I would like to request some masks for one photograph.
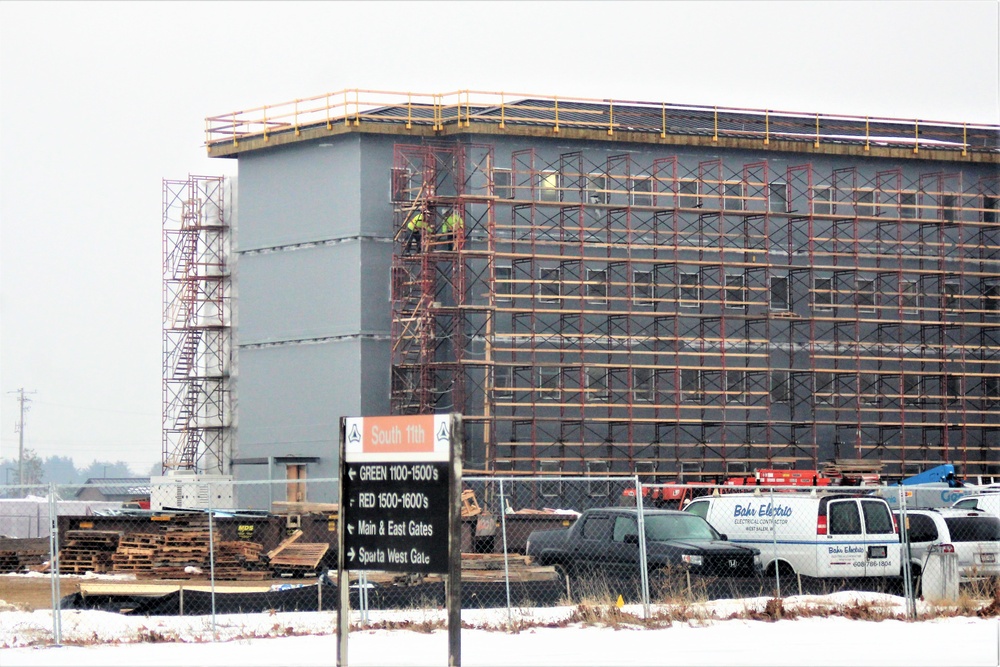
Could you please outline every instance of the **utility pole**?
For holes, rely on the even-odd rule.
[[[20,388],[15,392],[8,392],[18,394],[18,399],[20,406],[20,412],[19,421],[15,429],[19,434],[18,481],[21,486],[25,485],[24,468],[24,419],[25,413],[31,408],[27,404],[32,400],[27,398],[24,388]],[[36,392],[27,392],[31,394]]]

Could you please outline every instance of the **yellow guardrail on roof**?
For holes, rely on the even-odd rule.
[[[759,140],[764,147],[774,140],[809,141],[817,148],[821,143],[845,143],[863,145],[866,151],[873,144],[912,148],[915,154],[922,148],[968,152],[1000,152],[1000,125],[798,112],[748,108],[707,106],[471,90],[459,90],[443,93],[394,92],[364,89],[346,89],[335,92],[213,116],[206,118],[206,145],[210,148],[226,141],[236,147],[243,138],[262,138],[265,142],[271,134],[293,132],[297,137],[304,128],[355,126],[371,122],[400,124],[409,129],[420,125],[439,132],[448,127],[469,127],[473,121],[492,123],[502,130],[513,124],[552,128],[553,135],[563,128],[603,131],[610,135],[623,131],[651,133],[664,139],[668,134],[702,134],[716,141],[722,136]]]

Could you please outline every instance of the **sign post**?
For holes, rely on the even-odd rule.
[[[339,595],[337,666],[346,667],[350,608],[348,570],[368,570],[445,575],[449,639],[449,666],[460,666],[461,558],[461,462],[462,424],[460,414],[350,418],[342,418],[340,426],[341,457],[338,535],[338,579]]]

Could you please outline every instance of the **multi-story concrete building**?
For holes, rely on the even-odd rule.
[[[238,230],[235,236],[235,436],[230,453],[215,458],[242,478],[262,477],[260,462],[287,466],[289,476],[334,476],[340,415],[459,411],[466,425],[465,470],[489,472],[640,473],[648,478],[704,476],[760,467],[816,467],[829,459],[862,459],[899,473],[941,462],[956,463],[966,473],[1000,473],[1000,127],[545,97],[513,100],[489,94],[415,95],[350,91],[207,119],[209,155],[239,160]]]

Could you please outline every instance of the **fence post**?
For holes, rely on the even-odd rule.
[[[904,593],[906,600],[907,614],[911,620],[916,620],[916,598],[912,575],[912,567],[910,559],[910,543],[908,531],[908,522],[906,508],[906,495],[904,487],[901,483],[898,488],[899,518],[899,527],[901,538],[901,553]]]
[[[214,491],[212,483],[208,481],[208,511],[209,533],[209,555],[211,598],[211,614],[213,641],[218,641],[217,627],[216,622],[216,602],[215,579],[214,536],[214,528],[212,502],[212,494]]]
[[[644,516],[642,492],[642,486],[637,473],[634,478],[636,493],[637,521],[637,527],[639,535],[639,557],[641,589],[641,593],[644,619],[648,619],[650,615],[650,604],[648,570],[648,564],[646,546],[646,538],[644,526]]]
[[[510,630],[513,626],[510,587],[510,579],[506,525],[506,504],[504,490],[503,480],[499,479],[499,485],[500,507],[504,566],[506,593],[507,608],[508,612],[508,629]],[[473,542],[475,539],[475,531],[473,531]]]
[[[59,550],[58,521],[58,504],[56,498],[55,483],[50,483],[48,501],[49,499],[50,565],[50,579],[52,606],[53,630],[53,641],[56,646],[61,645],[61,616]]]
[[[775,517],[771,516],[772,530],[773,562],[776,585],[776,597],[781,598],[781,593],[780,568],[777,558],[778,552],[777,546],[776,531],[777,522]],[[769,501],[770,507],[774,508],[774,487],[772,486],[769,491],[770,495]]]

